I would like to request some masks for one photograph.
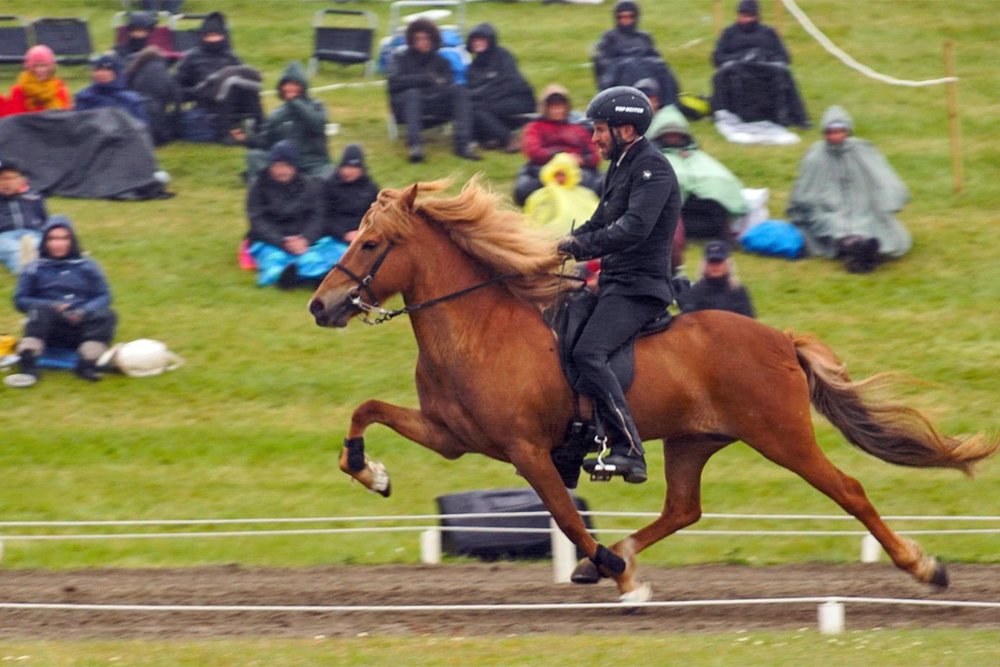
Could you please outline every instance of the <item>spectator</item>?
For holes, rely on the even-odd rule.
[[[32,259],[41,239],[41,232],[47,218],[46,208],[42,196],[31,189],[27,179],[22,170],[15,162],[3,159],[0,163],[0,263],[15,273]]]
[[[599,201],[597,195],[591,190],[580,185],[581,170],[577,160],[565,153],[556,154],[540,171],[540,180],[543,185],[528,197],[524,206],[524,213],[549,236],[554,239],[562,237],[570,233],[574,223],[581,224],[593,216]]]
[[[241,60],[232,52],[224,15],[219,12],[213,12],[205,18],[199,31],[201,43],[188,52],[178,64],[174,77],[181,90],[184,101],[195,101],[202,110],[210,115],[215,140],[230,144],[239,143],[229,134],[241,122],[248,119],[259,125],[264,121],[259,96],[261,78],[259,73],[251,67],[243,65]]]
[[[733,173],[717,160],[703,151],[691,133],[689,121],[674,104],[661,109],[655,116],[646,135],[668,159],[678,178],[684,202],[681,211],[687,236],[695,238],[719,238],[728,239],[731,234],[730,222],[735,217],[747,213],[748,207],[741,191],[744,185]]]
[[[145,125],[149,126],[149,120],[144,99],[139,93],[125,89],[122,74],[122,61],[112,52],[100,55],[93,60],[92,84],[76,93],[75,108],[80,111],[108,107],[115,107],[123,109]]]
[[[737,280],[734,261],[730,256],[728,245],[723,240],[706,243],[701,278],[679,298],[684,313],[702,310],[724,310],[755,318],[755,313],[748,290]]]
[[[290,289],[301,284],[315,285],[331,269],[342,253],[343,247],[324,234],[323,207],[320,182],[304,176],[297,168],[298,156],[294,145],[288,140],[277,143],[271,150],[269,164],[250,185],[247,196],[247,210],[250,226],[248,237],[250,244],[249,250],[259,269],[257,283],[259,287],[277,283],[281,289]]]
[[[388,66],[388,88],[391,109],[397,121],[407,126],[407,142],[410,162],[416,163],[424,160],[421,135],[425,125],[439,124],[451,120],[453,124],[454,151],[457,156],[470,160],[480,160],[479,156],[470,144],[472,131],[470,106],[466,89],[456,84],[449,61],[437,51],[441,45],[441,36],[436,24],[423,18],[412,22],[406,29],[406,47],[393,53]]]
[[[45,227],[39,249],[40,257],[22,269],[14,297],[15,308],[28,315],[24,336],[17,347],[20,358],[20,374],[14,386],[29,386],[38,380],[37,360],[47,346],[77,349],[79,355],[75,373],[81,378],[93,382],[100,380],[96,367],[97,361],[113,338],[117,319],[115,312],[110,308],[112,300],[107,282],[97,263],[82,256],[79,244],[68,217],[54,214]]]
[[[562,85],[549,85],[543,92],[539,110],[541,118],[525,127],[522,150],[529,161],[519,172],[515,180],[514,193],[515,202],[522,207],[530,194],[542,186],[539,176],[542,167],[558,153],[568,153],[581,167],[581,185],[599,193],[601,177],[596,170],[601,158],[592,141],[590,132],[581,125],[570,121],[571,109],[568,91]]]
[[[305,72],[299,63],[293,61],[286,68],[278,84],[278,94],[283,103],[269,115],[260,128],[250,136],[238,129],[233,136],[251,148],[247,156],[248,173],[253,176],[268,165],[270,149],[280,141],[287,140],[294,144],[299,155],[299,170],[309,176],[327,176],[332,169],[325,130],[328,116],[324,104],[319,100],[308,96],[308,82]]]
[[[680,87],[669,67],[655,47],[652,38],[648,33],[638,30],[639,14],[638,4],[630,0],[623,0],[616,3],[614,9],[615,27],[605,32],[595,47],[594,66],[598,89],[603,90],[617,85],[633,86],[643,78],[652,78],[658,84],[660,101],[664,104],[674,103]]]
[[[126,41],[113,47],[112,50],[124,61],[126,65],[148,46],[149,38],[156,26],[158,19],[155,12],[137,11],[128,13],[125,29],[126,33]]]
[[[336,241],[348,244],[354,237],[364,215],[377,198],[380,187],[368,176],[363,149],[360,144],[350,144],[344,149],[338,168],[324,183],[325,204],[325,232]]]
[[[71,109],[72,103],[69,94],[63,81],[55,77],[56,63],[54,52],[46,45],[36,45],[26,52],[23,71],[18,76],[5,106],[5,115],[43,111],[53,109]]]
[[[490,23],[482,23],[472,30],[467,41],[467,48],[473,55],[473,60],[467,72],[468,88],[472,107],[473,129],[474,137],[481,147],[488,149],[503,149],[508,153],[520,152],[520,146],[513,132],[527,121],[523,118],[535,110],[534,91],[518,69],[517,61],[509,51],[497,44],[497,32]]]
[[[718,40],[712,59],[717,69],[713,79],[713,93],[711,105],[714,110],[727,110],[746,122],[769,121],[785,126],[809,127],[808,117],[789,69],[790,57],[780,38],[772,28],[760,23],[758,0],[740,0],[738,7],[738,22],[726,28]]]
[[[843,259],[848,272],[865,273],[873,271],[881,260],[903,256],[912,246],[912,236],[892,214],[901,210],[909,200],[909,190],[885,159],[870,142],[852,137],[853,120],[841,106],[832,106],[825,111],[821,123],[826,139],[813,145],[803,157],[787,210],[788,219],[798,226],[805,236],[807,250],[810,254]]]

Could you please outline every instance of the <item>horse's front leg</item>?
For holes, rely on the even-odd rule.
[[[385,497],[390,496],[391,484],[387,470],[382,463],[369,459],[364,452],[364,433],[368,426],[376,423],[388,426],[404,437],[428,448],[449,459],[459,458],[466,451],[452,433],[438,423],[431,420],[419,411],[394,405],[376,400],[368,400],[354,411],[348,436],[345,440],[345,446],[340,456],[340,468],[367,488]]]

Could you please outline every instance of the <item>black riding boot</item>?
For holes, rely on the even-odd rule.
[[[30,350],[24,350],[19,355],[19,369],[20,373],[32,376],[37,379],[39,376],[39,371],[37,365],[37,356],[35,352]]]
[[[97,371],[95,360],[86,360],[81,358],[78,360],[74,373],[80,378],[89,382],[97,382],[101,380],[101,378]]]
[[[647,481],[647,469],[644,457],[645,452],[636,427],[627,408],[621,409],[610,393],[608,399],[615,414],[601,421],[610,433],[610,454],[599,453],[598,457],[584,461],[583,468],[596,480],[605,481],[616,475],[622,476],[625,482],[637,484]],[[595,409],[595,420],[603,418],[598,415]]]

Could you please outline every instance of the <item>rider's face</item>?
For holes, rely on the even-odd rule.
[[[592,139],[597,148],[604,159],[608,159],[612,152],[614,147],[613,140],[610,129],[607,122],[599,121],[594,123]]]

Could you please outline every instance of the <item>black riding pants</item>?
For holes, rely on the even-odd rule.
[[[601,297],[573,348],[573,359],[580,373],[575,389],[581,394],[591,397],[604,424],[611,444],[616,453],[624,453],[633,449],[643,452],[637,430],[625,400],[624,393],[609,364],[610,356],[641,329],[644,324],[663,312],[667,304],[659,299],[651,297],[631,297],[611,294]]]

